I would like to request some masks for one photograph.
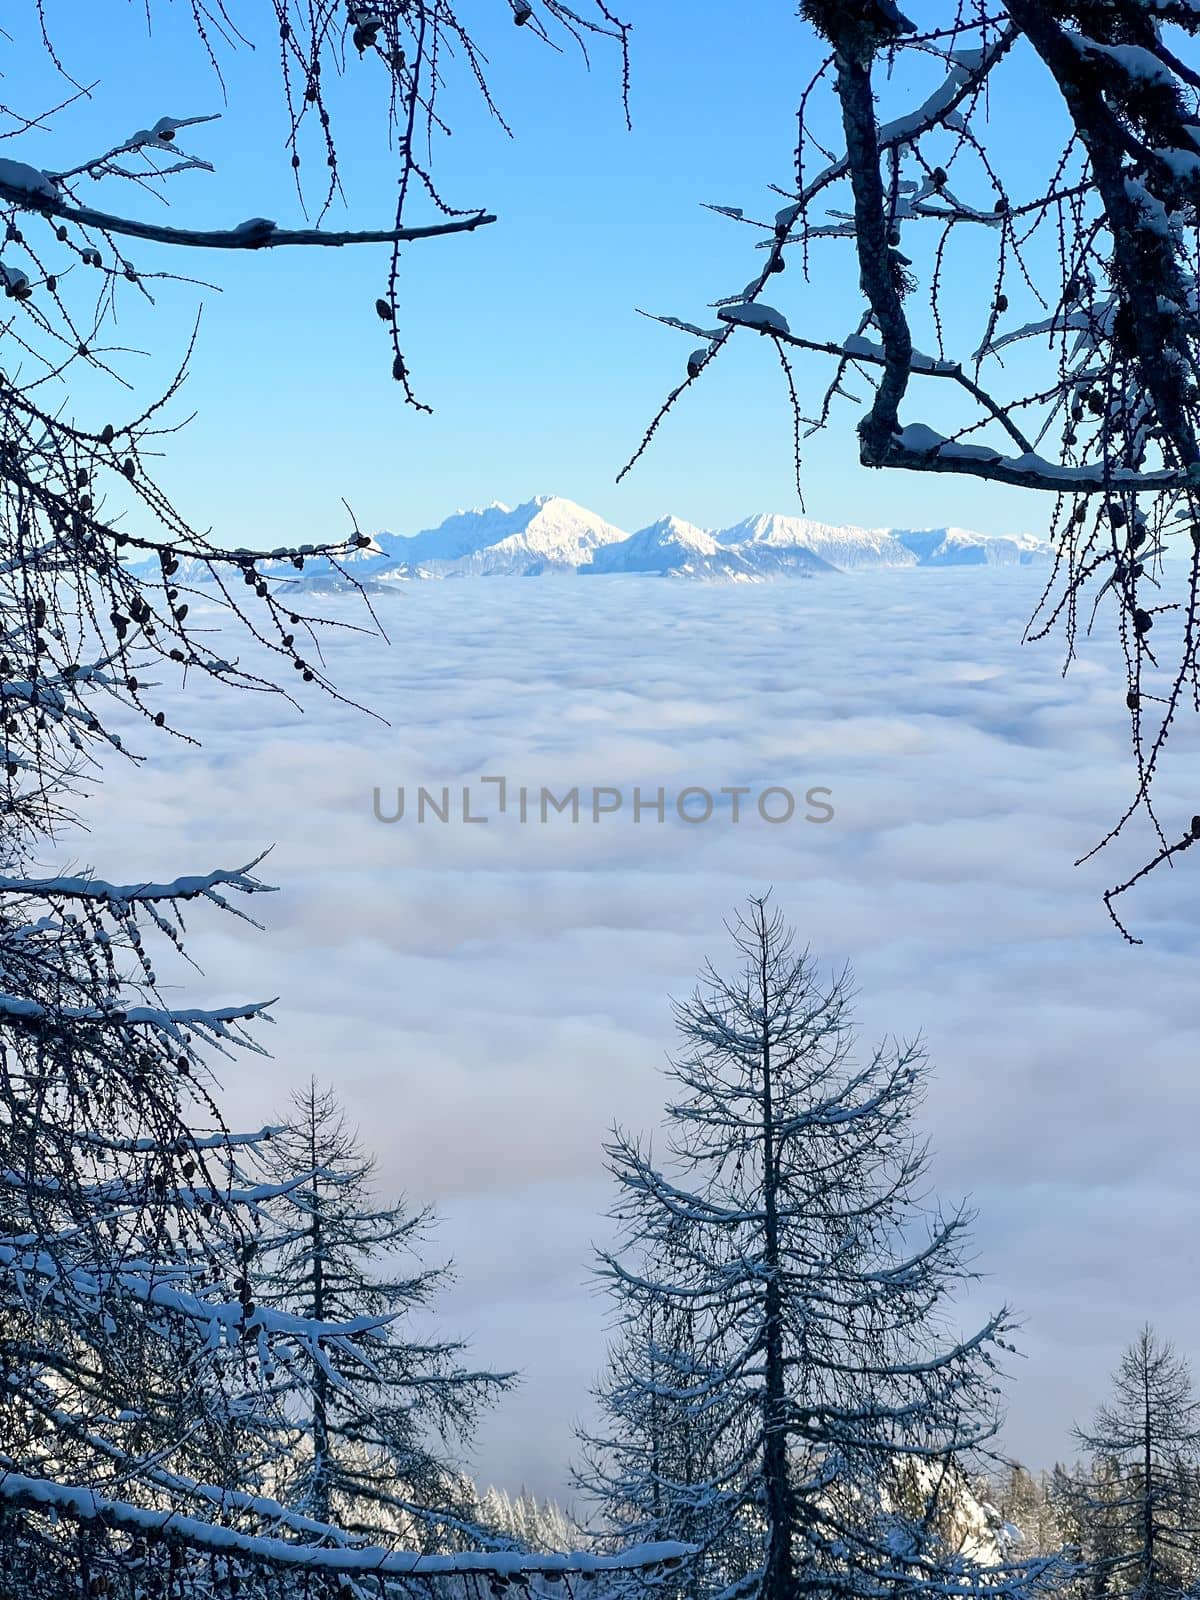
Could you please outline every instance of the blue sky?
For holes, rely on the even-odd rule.
[[[344,529],[343,494],[364,526],[411,533],[461,506],[561,492],[634,529],[669,509],[705,525],[725,525],[757,509],[796,511],[788,411],[772,352],[743,337],[685,402],[623,485],[613,480],[695,343],[637,316],[638,306],[704,321],[707,301],[741,287],[757,266],[751,233],[701,208],[703,200],[773,211],[767,184],[788,182],[798,91],[818,61],[812,34],[782,5],[729,8],[707,0],[681,8],[628,0],[625,13],[633,23],[632,134],[624,131],[616,51],[596,49],[590,74],[572,48],[556,57],[496,6],[480,36],[492,59],[492,85],[516,138],[489,123],[473,93],[450,89],[454,138],[441,144],[438,169],[450,200],[498,212],[498,224],[471,237],[429,243],[409,251],[404,278],[405,346],[432,419],[407,411],[389,377],[386,334],[372,310],[387,263],[382,250],[201,257],[177,270],[210,274],[223,292],[165,284],[152,320],[130,304],[125,333],[156,356],[126,364],[134,381],[151,385],[177,357],[201,303],[203,331],[181,407],[199,416],[172,444],[162,475],[194,519],[240,543],[326,536]],[[92,101],[62,113],[48,134],[21,139],[21,157],[60,166],[159,117],[222,110],[220,89],[180,7],[158,7],[150,37],[141,10],[51,0],[48,22],[69,68],[96,87]],[[172,181],[172,215],[182,222],[229,225],[251,214],[300,221],[286,157],[270,10],[254,6],[257,49],[221,53],[230,95],[221,122],[194,134],[190,147],[215,161],[217,174],[187,173]],[[820,520],[919,525],[955,522],[995,532],[1040,528],[1041,508],[1028,496],[964,483],[882,476],[859,468],[849,413],[840,428],[808,442],[806,509]],[[334,100],[345,154],[346,226],[387,222],[395,178],[358,62]],[[22,104],[59,96],[53,78],[22,75]],[[846,288],[843,270],[808,292],[819,301]],[[11,26],[18,44],[31,35],[32,5]],[[138,251],[139,269],[162,263],[165,251]],[[110,195],[154,216],[157,202]]]

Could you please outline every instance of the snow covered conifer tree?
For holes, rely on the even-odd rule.
[[[312,1084],[293,1095],[293,1116],[270,1143],[267,1159],[273,1181],[287,1193],[275,1206],[275,1227],[265,1235],[258,1250],[261,1290],[264,1300],[303,1318],[354,1326],[362,1331],[327,1359],[312,1359],[289,1374],[286,1402],[290,1419],[300,1436],[299,1449],[287,1435],[289,1466],[281,1467],[280,1492],[292,1508],[323,1522],[335,1521],[355,1532],[400,1526],[421,1549],[459,1548],[466,1536],[476,1543],[489,1541],[474,1518],[470,1485],[437,1448],[468,1441],[479,1409],[509,1386],[513,1375],[465,1370],[458,1364],[462,1343],[421,1336],[408,1323],[426,1308],[448,1269],[424,1268],[417,1255],[431,1224],[431,1212],[377,1204],[372,1193],[374,1160],[364,1153],[333,1095]]]
[[[523,1488],[515,1498],[507,1491],[492,1485],[482,1492],[473,1484],[469,1490],[474,1520],[491,1535],[506,1537],[522,1549],[547,1553],[586,1544],[582,1531],[569,1514],[553,1500],[541,1500]]]
[[[1003,1524],[1014,1529],[1019,1536],[1019,1547],[1024,1554],[1050,1555],[1073,1541],[1070,1521],[1064,1517],[1061,1502],[1055,1486],[1062,1473],[1062,1468],[1034,1473],[1020,1464],[1008,1462],[1002,1472],[986,1475],[983,1491],[986,1500],[994,1506]]]
[[[1091,1470],[1072,1481],[1068,1496],[1079,1525],[1091,1594],[1167,1600],[1194,1593],[1200,1580],[1200,1499],[1197,1494],[1200,1465],[1200,1400],[1196,1397],[1187,1363],[1147,1325],[1124,1353],[1113,1377],[1112,1399],[1098,1410],[1091,1428],[1077,1435],[1090,1456]]]
[[[731,927],[738,968],[728,977],[709,964],[692,999],[675,1007],[682,1048],[669,1067],[668,1161],[659,1165],[639,1142],[618,1131],[608,1148],[621,1241],[601,1257],[601,1270],[614,1298],[621,1335],[603,1394],[609,1431],[606,1510],[619,1530],[634,1506],[690,1504],[704,1511],[702,1593],[789,1600],[800,1594],[898,1597],[979,1589],[1012,1596],[1053,1575],[1054,1563],[983,1566],[942,1538],[938,1524],[960,1479],[956,1460],[989,1440],[997,1424],[996,1352],[1004,1348],[1009,1317],[1002,1311],[965,1339],[948,1331],[948,1299],[967,1278],[967,1214],[923,1209],[928,1154],[912,1128],[927,1067],[918,1046],[881,1046],[856,1059],[846,975],[824,984],[777,911],[756,897]],[[684,1482],[679,1460],[653,1456],[656,1405],[662,1401],[686,1426],[703,1481]],[[691,1317],[688,1345],[667,1352],[651,1331],[656,1318]]]

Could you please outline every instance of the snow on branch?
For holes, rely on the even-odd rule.
[[[1061,628],[1071,661],[1083,631],[1103,620],[1116,636],[1127,668],[1123,709],[1128,714],[1134,783],[1131,803],[1095,848],[1111,843],[1136,816],[1147,828],[1156,866],[1200,836],[1187,815],[1159,818],[1151,791],[1172,729],[1200,704],[1200,297],[1195,264],[1200,249],[1200,6],[1159,0],[1118,0],[1080,12],[1016,0],[986,14],[945,3],[925,8],[915,30],[889,5],[807,0],[800,11],[829,49],[801,98],[795,186],[773,221],[755,222],[741,205],[713,208],[757,232],[763,266],[740,293],[712,299],[721,330],[679,317],[658,319],[701,338],[624,471],[639,461],[666,415],[733,337],[749,329],[770,340],[784,374],[798,490],[802,487],[802,441],[860,400],[842,381],[850,370],[866,381],[865,411],[851,421],[864,467],[951,475],[1040,492],[1047,503],[1056,566],[1029,633],[1034,639]],[[861,291],[860,314],[849,339],[812,326],[826,312],[825,273]],[[959,390],[933,427],[901,416],[916,378],[949,379]],[[806,410],[806,377],[793,352],[830,356],[837,364],[816,406]],[[1062,133],[1043,147],[1025,137],[1031,94]],[[843,138],[840,155],[814,109],[828,90]],[[1137,873],[1104,896],[1118,926],[1113,900],[1145,875]],[[1019,41],[1025,69],[1009,73],[1009,54]],[[840,268],[825,255],[840,248],[854,253]],[[1168,41],[1158,24],[1168,21],[1183,32]],[[980,247],[962,251],[965,226]],[[1173,571],[1162,557],[1179,549]]]
[[[1030,450],[1017,457],[1006,457],[992,447],[952,441],[925,424],[913,423],[899,429],[889,442],[882,465],[905,467],[913,470],[958,473],[1033,490],[1083,495],[1110,494],[1116,491],[1196,490],[1200,483],[1200,464],[1181,471],[1166,469],[1145,472],[1100,464],[1065,465],[1051,461]]]
[[[266,218],[254,217],[228,229],[191,229],[152,223],[80,205],[60,194],[51,177],[32,168],[6,172],[23,164],[0,162],[0,199],[20,208],[109,234],[131,237],[171,246],[227,250],[251,250],[293,246],[338,247],[364,244],[399,243],[470,232],[497,221],[495,215],[482,211],[438,223],[367,230],[338,231],[319,228],[287,229]]]
[[[47,1005],[26,996],[0,993],[0,1015],[14,1022],[56,1024],[63,1021],[152,1028],[183,1042],[183,1029],[196,1029],[218,1038],[234,1038],[229,1025],[257,1018],[269,1019],[268,1007],[274,1002],[267,1001],[209,1009],[200,1008],[174,1009],[146,1006],[114,1007]]]
[[[122,912],[138,904],[179,901],[203,897],[223,907],[228,905],[218,891],[224,887],[248,894],[274,892],[274,887],[251,876],[251,871],[264,857],[265,853],[239,869],[219,869],[204,875],[183,876],[164,883],[114,884],[90,875],[75,875],[44,878],[26,878],[0,875],[0,893],[25,894],[60,900],[78,900],[107,903]]]
[[[152,1510],[100,1495],[96,1490],[12,1472],[0,1472],[0,1501],[38,1511],[53,1512],[80,1523],[95,1522],[104,1526],[175,1541],[191,1550],[242,1559],[270,1568],[342,1575],[424,1579],[475,1574],[505,1580],[530,1576],[591,1576],[677,1566],[689,1552],[688,1545],[667,1541],[633,1547],[620,1555],[606,1556],[590,1552],[544,1555],[510,1551],[427,1554],[371,1546],[319,1548],[273,1537],[248,1534],[171,1511]]]

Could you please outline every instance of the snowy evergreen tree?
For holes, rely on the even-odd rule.
[[[618,1531],[656,1502],[703,1511],[703,1592],[789,1600],[802,1593],[889,1597],[985,1587],[993,1593],[1019,1593],[1054,1569],[984,1564],[953,1548],[940,1527],[961,1481],[957,1458],[988,1442],[997,1426],[995,1353],[1005,1347],[1006,1314],[998,1314],[967,1339],[948,1334],[948,1297],[971,1275],[965,1262],[967,1215],[925,1212],[920,1203],[929,1162],[912,1126],[926,1070],[916,1046],[879,1047],[856,1062],[846,976],[826,984],[764,899],[753,899],[731,928],[739,968],[728,978],[709,965],[692,1000],[675,1008],[683,1048],[672,1062],[667,1164],[622,1132],[607,1148],[619,1195],[620,1245],[600,1258],[620,1319],[614,1370],[602,1391],[610,1430],[599,1439],[602,1471],[594,1475]],[[684,1428],[701,1481],[688,1481],[677,1455],[654,1455],[659,1402]],[[654,1337],[656,1318],[691,1317],[687,1343]]]
[[[1064,1469],[1057,1467],[1051,1471],[1032,1472],[1018,1463],[1009,1463],[1003,1471],[984,1475],[981,1484],[981,1494],[995,1509],[1001,1525],[1012,1530],[1018,1549],[1026,1555],[1047,1556],[1060,1551],[1065,1545],[1077,1543],[1073,1520],[1066,1513],[1055,1485],[1063,1480]]]
[[[276,1226],[260,1241],[259,1291],[266,1302],[317,1323],[331,1322],[357,1328],[356,1336],[326,1359],[312,1359],[290,1375],[287,1410],[301,1437],[298,1450],[291,1439],[279,1488],[290,1506],[324,1523],[332,1520],[356,1532],[393,1525],[397,1518],[420,1532],[422,1546],[435,1550],[482,1537],[456,1465],[439,1450],[469,1441],[479,1409],[509,1386],[514,1375],[465,1370],[458,1363],[462,1344],[420,1335],[411,1324],[447,1278],[447,1269],[424,1268],[418,1256],[432,1222],[430,1211],[409,1212],[403,1203],[381,1207],[373,1196],[374,1160],[364,1153],[333,1095],[312,1084],[293,1096],[292,1116],[270,1143],[267,1159],[272,1181],[287,1193],[274,1207]]]
[[[1079,1527],[1091,1594],[1133,1600],[1173,1600],[1194,1592],[1200,1579],[1200,1498],[1197,1493],[1200,1464],[1200,1407],[1186,1362],[1147,1325],[1123,1355],[1114,1376],[1111,1400],[1099,1409],[1091,1428],[1078,1433],[1092,1464],[1065,1489]]]
[[[554,1501],[541,1500],[524,1488],[514,1497],[508,1491],[492,1485],[483,1493],[472,1485],[470,1495],[475,1520],[490,1533],[506,1537],[522,1549],[543,1553],[586,1547],[586,1537],[570,1515]]]

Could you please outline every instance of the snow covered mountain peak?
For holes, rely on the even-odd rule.
[[[1046,556],[1050,549],[1044,542],[1031,535],[990,536],[954,527],[918,530],[892,529],[891,538],[911,551],[921,565],[934,566],[965,565],[1000,565],[1023,564]]]
[[[521,523],[506,540],[514,549],[523,548],[539,553],[557,565],[575,567],[586,564],[582,557],[598,548],[625,541],[628,537],[626,533],[571,500],[557,496],[539,496],[511,514]]]
[[[496,575],[505,574],[528,575],[551,570],[573,571],[589,562],[595,549],[627,539],[626,533],[573,501],[560,496],[540,495],[512,509],[498,502],[485,509],[455,513],[438,526],[405,539],[386,535],[386,548],[392,558],[419,565],[432,576]]]
[[[861,567],[909,567],[917,565],[917,557],[893,538],[889,530],[864,528],[851,525],[832,525],[801,517],[762,512],[745,519],[716,535],[722,544],[733,546],[763,546],[776,551],[806,549],[830,564],[843,570],[851,570]]]
[[[621,542],[596,550],[589,565],[579,569],[585,573],[638,572],[672,576],[749,579],[754,575],[751,566],[739,552],[723,548],[711,534],[673,515],[667,515]]]
[[[707,554],[713,553],[719,546],[712,533],[669,512],[638,533],[635,537],[651,535],[685,545]]]

